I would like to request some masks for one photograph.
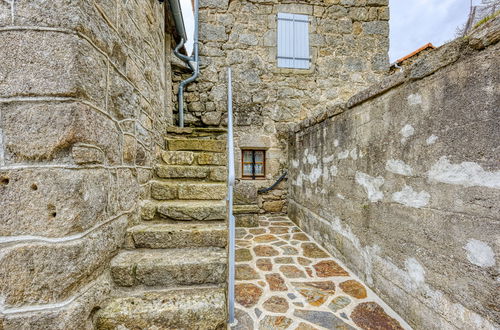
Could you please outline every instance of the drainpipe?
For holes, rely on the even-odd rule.
[[[179,126],[184,128],[184,90],[186,86],[196,80],[199,75],[199,55],[198,38],[199,24],[198,20],[199,12],[199,0],[195,0],[194,17],[194,30],[193,53],[191,57],[181,54],[179,51],[184,45],[187,39],[186,32],[185,32],[179,0],[169,0],[171,8],[173,12],[174,19],[177,29],[177,24],[182,24],[181,31],[182,29],[184,34],[180,33],[181,37],[181,40],[174,50],[174,54],[180,59],[188,64],[193,73],[192,76],[183,81],[179,84],[178,95]]]

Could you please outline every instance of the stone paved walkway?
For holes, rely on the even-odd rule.
[[[237,228],[236,239],[236,318],[239,322],[231,329],[299,329],[303,330],[314,329],[411,329],[402,319],[337,260],[318,246],[313,239],[304,233],[285,216],[261,216],[259,228]]]

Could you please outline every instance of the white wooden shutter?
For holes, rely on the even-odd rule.
[[[303,15],[283,13],[278,13],[278,56],[278,67],[304,69],[308,69],[310,65],[309,38],[309,19],[307,15]]]

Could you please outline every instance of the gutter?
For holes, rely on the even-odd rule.
[[[178,34],[181,39],[187,40],[187,33],[186,33],[184,20],[182,14],[181,6],[180,4],[180,0],[168,0],[169,4],[172,14],[174,21],[175,27]],[[164,0],[159,0],[161,4],[162,2],[163,4]]]
[[[179,127],[184,127],[184,90],[187,85],[195,81],[199,75],[199,49],[198,44],[199,18],[198,20],[199,12],[199,0],[195,0],[194,9],[194,32],[193,53],[191,57],[180,53],[180,48],[181,50],[188,39],[184,24],[180,2],[180,0],[169,0],[169,4],[172,12],[176,28],[181,38],[180,42],[177,45],[174,50],[174,55],[186,63],[193,72],[192,76],[183,81],[179,84],[178,97]]]

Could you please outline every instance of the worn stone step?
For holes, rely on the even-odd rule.
[[[175,201],[143,201],[141,207],[141,218],[147,221],[157,219],[157,215],[161,218],[165,218],[170,220],[185,221],[201,221],[226,220],[226,200],[221,200],[217,201],[211,200],[206,201],[204,200],[177,200]]]
[[[227,134],[227,128],[207,127],[181,127],[171,126],[167,128],[167,134],[178,135],[198,136],[213,135],[218,135]]]
[[[217,152],[222,153],[226,152],[226,140],[198,139],[174,139],[166,138],[166,143],[168,151],[198,151]]]
[[[226,299],[224,289],[220,288],[192,288],[167,291],[146,292],[140,295],[117,298],[111,301],[95,315],[95,328],[99,330],[120,329],[198,329],[202,330],[217,329],[225,329],[227,317],[225,303]]]
[[[233,208],[233,213],[236,214],[256,214],[260,212],[260,209],[258,205],[254,204],[246,204],[242,205],[234,205]]]
[[[160,202],[157,207],[156,212],[159,216],[174,220],[186,221],[187,220],[201,221],[226,220],[226,203],[223,199],[219,201],[174,201]]]
[[[197,247],[225,247],[227,243],[227,226],[223,223],[221,224],[152,224],[138,225],[128,229],[127,233],[132,239],[133,244],[137,248],[149,248],[153,249],[174,248]]]
[[[224,182],[227,177],[226,167],[222,166],[204,166],[182,165],[157,165],[155,169],[157,176],[161,178],[170,179],[203,179],[213,181]]]
[[[227,157],[225,153],[205,152],[181,151],[163,151],[161,155],[164,163],[168,165],[195,165],[193,164],[202,165],[214,165],[227,166]]]
[[[225,249],[213,247],[204,247],[200,248],[160,249],[141,249],[121,252],[111,261],[111,274],[116,284],[120,286],[128,287],[137,285],[154,286],[174,286],[185,285],[216,284],[225,282],[227,257]]]
[[[172,181],[170,182],[154,181],[151,184],[151,197],[157,200],[172,200],[176,199],[185,200],[221,200],[225,198],[227,190],[226,184],[222,183],[214,183],[182,181]]]

